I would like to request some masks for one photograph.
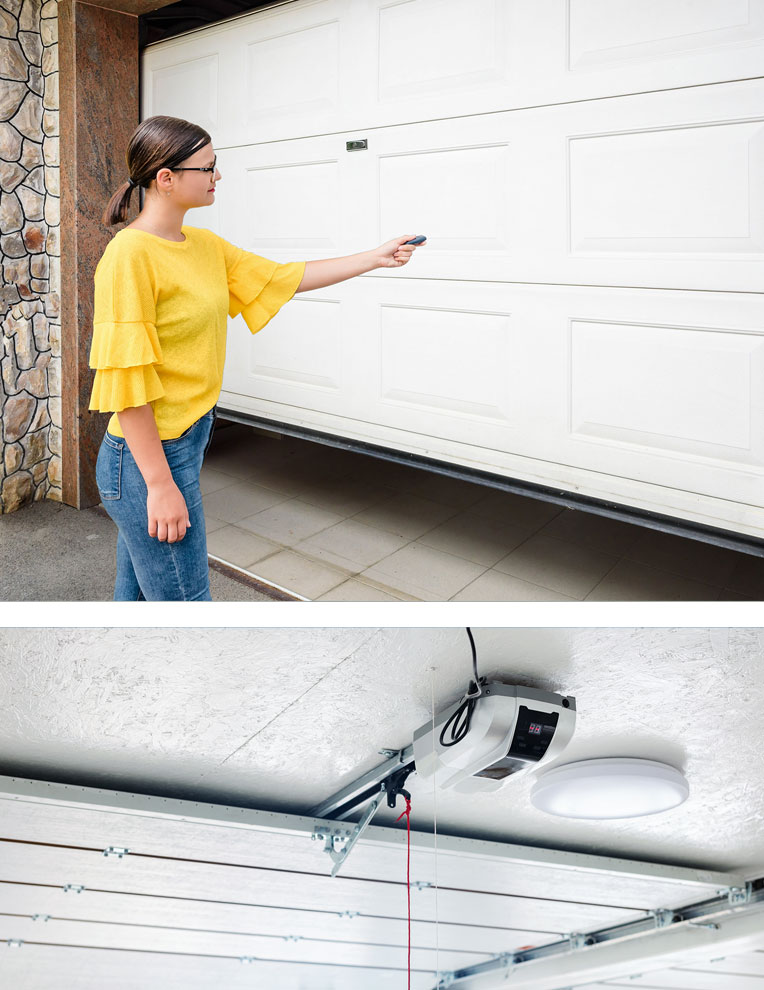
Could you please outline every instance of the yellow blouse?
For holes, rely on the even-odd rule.
[[[253,334],[262,329],[294,294],[303,277],[306,262],[277,263],[237,247],[207,229],[183,226],[184,242],[175,242],[136,228],[121,228],[107,245],[97,265],[94,278],[94,327],[89,363],[96,370],[89,409],[116,412],[151,402],[161,440],[176,438],[217,403],[222,384],[228,317],[242,316]],[[110,417],[108,432],[123,437],[116,414]]]

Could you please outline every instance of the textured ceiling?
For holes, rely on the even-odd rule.
[[[461,628],[259,629],[112,629],[8,629],[0,632],[0,773],[302,813],[379,761],[379,748],[407,746],[415,728],[462,694],[472,669],[466,632]],[[431,830],[434,812],[441,832],[758,875],[764,873],[764,719],[764,649],[760,629],[494,629],[474,629],[481,674],[576,695],[579,714],[576,735],[560,761],[618,755],[661,759],[685,770],[692,790],[686,805],[661,815],[628,821],[584,822],[551,818],[532,808],[527,797],[533,777],[513,779],[498,794],[465,797],[438,791],[412,777],[413,828]],[[384,812],[374,821],[390,823],[393,814]]]

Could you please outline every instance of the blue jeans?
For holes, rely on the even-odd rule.
[[[211,601],[205,525],[200,486],[200,473],[204,457],[211,441],[217,411],[213,408],[177,438],[161,441],[174,480],[185,500],[191,524],[182,540],[172,543],[152,538],[148,533],[147,486],[125,440],[106,432],[99,450],[96,467],[96,482],[105,509],[118,527],[117,552],[117,573],[114,594],[114,601]]]

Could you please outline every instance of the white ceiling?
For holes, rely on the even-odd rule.
[[[330,862],[307,837],[314,821],[298,817],[381,760],[378,749],[410,744],[413,730],[462,693],[472,669],[464,628],[300,629],[0,629],[0,774],[70,785],[60,790],[6,781],[0,800],[0,940],[22,939],[19,950],[0,945],[0,984],[26,990],[99,990],[107,984],[114,990],[278,986],[280,990],[396,990],[404,984],[406,939],[404,834],[394,812],[380,813],[335,880],[327,878]],[[412,774],[412,878],[438,887],[412,891],[414,990],[431,990],[436,973],[485,961],[497,953],[556,940],[563,934],[614,924],[712,895],[725,879],[706,870],[764,876],[764,719],[764,640],[757,629],[474,629],[480,673],[577,696],[577,733],[561,761],[598,756],[649,757],[672,763],[686,771],[692,794],[683,807],[648,819],[594,823],[551,818],[533,810],[527,797],[532,778],[511,779],[498,794],[467,797],[438,792]],[[759,990],[764,952],[710,950],[699,961],[596,984],[679,990]],[[114,791],[156,796],[139,811]],[[124,861],[100,855],[109,843],[131,848]],[[61,889],[74,881],[88,887],[80,896]],[[437,814],[438,846],[433,855],[433,814]],[[240,963],[240,955],[259,957],[252,966]]]
[[[472,669],[467,635],[462,628],[297,629],[7,629],[0,632],[0,773],[303,813],[379,761],[380,747],[404,747],[432,712],[461,696]],[[413,828],[431,830],[435,812],[442,832],[757,875],[764,872],[764,676],[764,642],[759,629],[474,629],[481,673],[577,696],[577,734],[560,761],[603,756],[645,757],[666,761],[686,771],[691,793],[685,805],[664,814],[630,821],[585,822],[552,818],[532,808],[528,796],[533,777],[512,778],[498,794],[465,797],[438,791],[412,776]],[[389,823],[396,817],[385,809],[376,820]]]

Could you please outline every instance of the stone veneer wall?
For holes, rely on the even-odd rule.
[[[27,502],[47,497],[61,499],[60,276],[60,195],[57,0],[0,0],[0,260],[3,276],[0,291],[0,332],[2,336],[0,393],[0,513],[13,511]]]

